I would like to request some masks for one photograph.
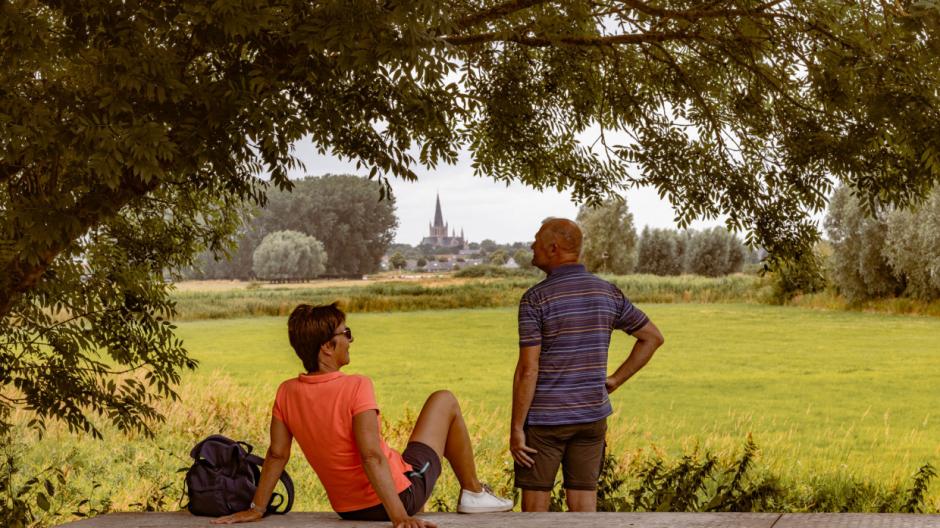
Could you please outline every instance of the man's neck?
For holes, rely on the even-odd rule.
[[[550,274],[555,270],[561,267],[580,264],[580,262],[576,259],[572,259],[568,260],[564,260],[556,263],[554,263],[543,270],[548,274]]]

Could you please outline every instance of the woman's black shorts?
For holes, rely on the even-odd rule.
[[[419,442],[410,442],[402,453],[403,460],[412,466],[413,470],[405,473],[411,482],[411,486],[398,494],[408,514],[413,515],[420,511],[431,494],[435,484],[442,471],[441,460],[431,447]],[[347,512],[338,512],[341,518],[348,520],[373,521],[390,521],[384,506],[380,504],[363,509]]]

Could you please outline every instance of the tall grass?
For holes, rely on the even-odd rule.
[[[433,286],[395,282],[380,282],[364,287],[306,288],[279,288],[219,291],[178,291],[173,294],[178,313],[177,320],[194,320],[248,317],[264,315],[285,316],[299,303],[323,304],[339,301],[347,312],[381,312],[503,307],[516,305],[524,292],[541,279],[537,276],[518,277],[487,279],[457,285]],[[693,276],[661,277],[650,275],[604,276],[618,285],[632,301],[637,303],[730,302],[758,302],[761,293],[758,287],[762,279],[746,275],[735,275],[718,278]]]
[[[760,276],[736,274],[715,278],[692,275],[670,276],[643,275],[611,276],[602,275],[602,277],[618,286],[634,303],[679,303],[690,302],[697,303],[760,302],[764,294],[759,287],[765,282]]]
[[[940,317],[940,300],[932,301],[926,301],[903,297],[897,297],[869,300],[856,303],[851,303],[831,289],[817,293],[797,296],[787,302],[788,305],[814,309],[838,310],[905,315],[920,315]]]
[[[85,516],[117,511],[174,511],[184,504],[182,471],[192,462],[187,455],[192,446],[207,435],[219,433],[250,443],[262,457],[267,447],[268,415],[256,412],[258,393],[218,373],[209,380],[193,380],[180,389],[186,402],[161,402],[161,410],[168,419],[154,429],[154,438],[131,434],[125,435],[103,424],[107,445],[90,437],[70,434],[65,427],[52,423],[43,438],[24,426],[27,415],[17,416],[18,425],[2,450],[16,470],[8,476],[15,491],[23,488],[28,478],[43,471],[62,476],[46,509],[30,504],[35,514],[33,526],[50,526]],[[940,496],[929,494],[933,476],[919,464],[908,468],[905,479],[874,480],[862,474],[815,472],[773,458],[779,455],[772,450],[759,451],[750,441],[743,448],[715,454],[697,448],[670,456],[651,446],[632,450],[612,449],[601,480],[601,508],[610,511],[761,511],[806,512],[850,511],[865,512],[902,511],[940,512]],[[499,412],[473,407],[465,409],[481,480],[489,482],[498,494],[513,495],[511,464],[505,445],[504,418]],[[297,488],[295,511],[329,511],[329,503],[319,481],[296,446],[287,467]],[[450,512],[455,508],[458,485],[447,465],[428,504],[431,509]],[[383,422],[383,435],[393,448],[404,449],[417,413],[410,408],[391,422]],[[562,502],[556,493],[556,506]]]

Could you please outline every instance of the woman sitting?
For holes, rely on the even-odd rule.
[[[262,470],[262,475],[250,509],[214,520],[216,525],[261,520],[276,484],[289,459],[292,439],[296,439],[308,461],[322,482],[332,507],[343,519],[358,520],[392,521],[395,527],[419,528],[436,526],[429,521],[414,517],[430,496],[441,469],[441,456],[448,460],[461,487],[457,511],[463,513],[510,511],[513,502],[496,496],[478,480],[469,435],[457,400],[448,390],[430,394],[420,413],[406,448],[401,454],[388,447],[381,436],[378,409],[371,380],[363,375],[344,375],[339,370],[350,362],[349,348],[353,340],[352,330],[345,325],[345,314],[334,304],[325,306],[299,305],[288,319],[289,341],[308,373],[282,383],[277,391],[270,428],[270,445]]]

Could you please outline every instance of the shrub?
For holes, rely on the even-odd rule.
[[[657,455],[636,462],[632,470],[621,465],[613,455],[606,453],[598,483],[598,511],[617,512],[752,512],[771,511],[923,513],[929,510],[925,503],[925,497],[931,481],[937,473],[929,463],[916,470],[909,488],[889,487],[842,476],[819,476],[805,482],[786,482],[778,476],[756,468],[756,459],[759,449],[749,435],[739,458],[724,462],[708,452],[685,454],[672,464]],[[559,481],[553,490],[550,511],[564,511],[565,495]]]
[[[532,263],[533,253],[532,251],[525,249],[517,249],[513,255],[513,259],[520,268],[527,269],[533,269],[534,267]]]
[[[389,265],[392,269],[401,270],[407,265],[407,261],[404,255],[401,252],[397,251],[388,259]]]
[[[325,271],[326,255],[322,243],[310,236],[296,231],[279,231],[266,235],[253,254],[253,271],[260,279],[275,280],[308,279],[321,274]]]
[[[823,290],[826,285],[822,256],[816,252],[801,255],[792,260],[777,262],[777,268],[772,272],[771,304],[783,304],[798,295],[803,295],[817,292]]]
[[[8,528],[19,528],[51,526],[71,517],[91,517],[108,513],[111,508],[110,498],[89,497],[74,489],[67,477],[68,468],[75,464],[75,451],[70,452],[66,461],[52,463],[39,470],[23,465],[22,454],[28,447],[21,439],[13,437],[18,431],[9,433],[0,438],[0,445],[4,446],[0,452],[0,526]],[[92,490],[100,487],[99,483],[92,483]]]
[[[499,249],[490,254],[488,259],[489,263],[495,266],[501,266],[505,264],[508,260],[508,256],[505,250]]]
[[[534,268],[521,268],[517,269],[505,268],[490,264],[479,265],[467,267],[458,271],[454,275],[455,277],[464,278],[499,277],[534,277],[538,271]]]

